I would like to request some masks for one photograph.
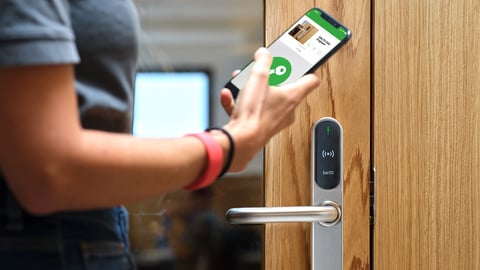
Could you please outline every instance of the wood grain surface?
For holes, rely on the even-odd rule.
[[[480,58],[480,27],[478,16],[480,9],[480,1],[416,0],[386,0],[374,2],[374,91],[375,95],[374,114],[374,158],[377,171],[377,222],[375,232],[375,269],[480,269]]]
[[[344,269],[369,269],[369,195],[370,130],[370,0],[325,1],[266,0],[265,5],[265,15],[266,43],[269,44],[307,10],[315,6],[319,7],[349,27],[353,34],[349,43],[327,61],[317,72],[322,81],[320,87],[297,109],[295,124],[272,139],[265,149],[265,206],[284,206],[311,205],[310,187],[311,181],[310,151],[311,143],[311,126],[321,117],[330,116],[339,120],[344,130]],[[311,269],[310,246],[310,224],[273,224],[265,226],[265,270],[289,269],[302,270]]]

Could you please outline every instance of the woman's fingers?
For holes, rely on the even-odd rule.
[[[319,85],[320,81],[318,77],[313,74],[309,74],[302,77],[298,80],[292,83],[286,84],[281,87],[285,89],[284,90],[284,91],[288,91],[290,96],[294,98],[295,100],[299,102],[315,89]]]

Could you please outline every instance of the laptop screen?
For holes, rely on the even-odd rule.
[[[193,71],[175,71],[171,72],[159,71],[139,71],[136,75],[134,95],[132,132],[134,136],[148,138],[167,138],[180,137],[188,133],[197,132],[202,131],[209,126],[210,114],[210,73],[206,71],[191,70]]]

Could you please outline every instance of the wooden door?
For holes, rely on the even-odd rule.
[[[374,246],[374,269],[480,269],[480,53],[480,27],[479,20],[480,2],[476,0],[455,1],[445,0],[384,0],[374,2],[374,110],[374,160],[377,171],[377,217]]]
[[[324,64],[317,72],[322,82],[320,86],[296,111],[296,123],[290,128],[272,139],[265,149],[265,206],[284,206],[311,205],[310,191],[311,171],[310,164],[311,128],[314,122],[325,116],[335,117],[342,124],[344,131],[344,261],[344,269],[369,269],[369,179],[370,155],[370,0],[357,0],[331,1],[265,0],[265,16],[266,44],[270,43],[308,9],[315,6],[319,7],[348,26],[353,34],[350,42]],[[303,270],[311,269],[310,246],[310,224],[270,224],[265,227],[265,252],[264,261],[266,270],[288,269]]]

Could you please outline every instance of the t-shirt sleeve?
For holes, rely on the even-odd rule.
[[[57,64],[76,63],[80,60],[75,43],[75,37],[72,29],[71,24],[68,0],[0,0],[0,67],[49,64]]]

